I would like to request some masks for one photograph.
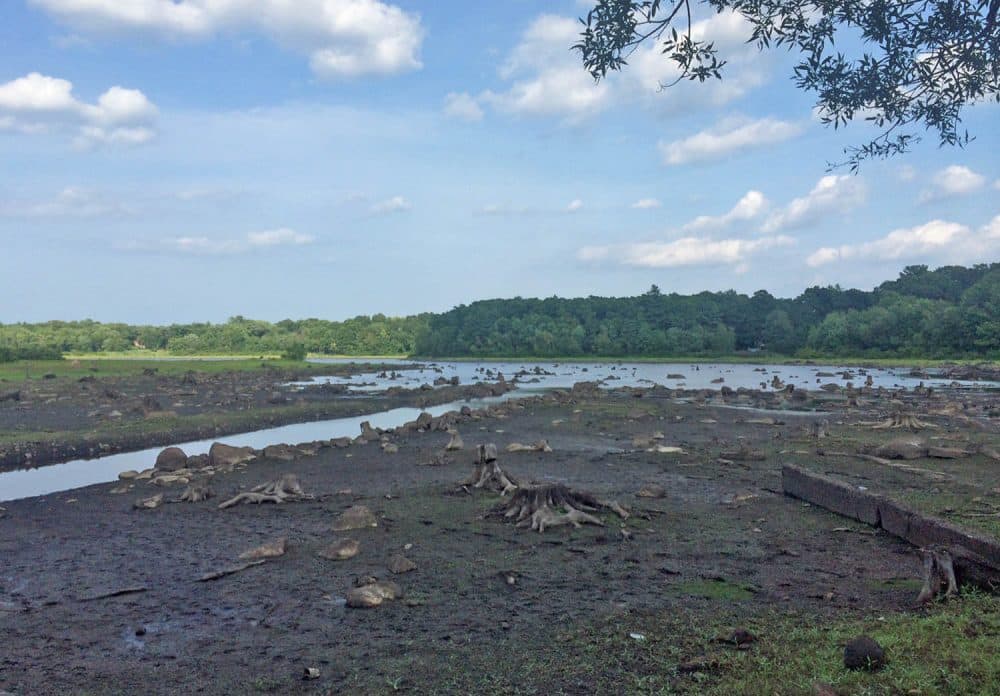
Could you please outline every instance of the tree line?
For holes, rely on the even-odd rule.
[[[783,356],[841,357],[1000,358],[1000,263],[970,266],[945,266],[934,270],[922,265],[906,267],[898,278],[869,291],[813,286],[794,298],[777,298],[762,290],[749,295],[728,291],[684,295],[662,293],[657,286],[637,297],[604,298],[491,299],[460,306],[444,313],[395,318],[377,314],[338,322],[319,319],[285,320],[273,323],[236,316],[221,324],[204,323],[152,326],[88,321],[0,324],[0,361],[58,358],[66,353],[166,350],[178,355],[209,354],[281,354],[297,358],[307,353],[354,355],[408,355],[448,357],[662,357],[717,356],[760,351]]]

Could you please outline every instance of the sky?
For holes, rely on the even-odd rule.
[[[3,0],[0,20],[0,322],[91,319],[140,323],[223,321],[235,314],[270,320],[441,311],[482,298],[641,294],[654,283],[664,292],[765,290],[787,298],[814,284],[870,289],[910,264],[969,264],[1000,261],[1000,106],[986,103],[967,110],[964,124],[977,139],[964,149],[940,148],[932,133],[908,155],[862,165],[859,175],[826,166],[873,133],[864,123],[834,131],[814,117],[814,97],[797,90],[791,80],[792,56],[746,45],[747,27],[737,16],[707,14],[697,19],[695,34],[713,39],[727,63],[723,80],[658,89],[676,73],[654,47],[639,49],[625,72],[595,84],[571,49],[589,4],[576,0],[483,2],[356,0]]]

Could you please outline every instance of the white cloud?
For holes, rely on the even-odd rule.
[[[701,237],[686,237],[666,242],[650,242],[608,246],[583,247],[578,253],[578,259],[585,261],[615,260],[622,265],[659,268],[687,266],[712,266],[721,265],[742,266],[751,257],[769,249],[794,245],[795,239],[782,235],[752,239],[725,239],[717,240]]]
[[[444,112],[448,116],[459,119],[473,122],[482,120],[484,114],[481,107],[474,97],[465,92],[461,93],[453,93],[448,94],[445,98]]]
[[[71,186],[63,189],[53,198],[45,200],[25,201],[0,201],[0,215],[19,217],[46,218],[72,217],[85,218],[129,213],[129,209],[123,204],[109,200],[105,197],[85,188]]]
[[[716,230],[724,228],[735,222],[751,220],[758,216],[767,209],[769,203],[763,194],[759,191],[751,190],[740,199],[731,210],[720,216],[711,216],[703,215],[696,218],[682,227],[686,231],[701,231]]]
[[[667,90],[660,89],[662,85],[674,81],[678,75],[677,67],[653,42],[630,55],[628,69],[596,82],[583,67],[578,53],[570,47],[580,39],[581,26],[575,18],[548,14],[539,15],[527,28],[498,71],[500,78],[510,84],[504,90],[484,90],[474,99],[479,105],[485,104],[504,112],[519,115],[558,117],[570,125],[594,116],[617,104],[638,102],[653,111],[690,110],[694,107],[724,105],[766,81],[763,53],[745,43],[750,35],[749,25],[736,13],[725,12],[694,23],[691,34],[697,39],[706,38],[712,41],[728,61],[725,79],[696,85],[683,81]]]
[[[644,198],[637,201],[630,206],[634,209],[656,209],[661,207],[661,204],[659,200],[654,198]]]
[[[582,199],[575,199],[567,205],[566,212],[576,212],[582,209],[584,205]]]
[[[379,202],[370,207],[371,212],[377,214],[388,214],[407,211],[412,208],[411,203],[402,196],[396,196]]]
[[[665,164],[676,165],[715,160],[731,156],[736,153],[785,141],[799,135],[803,130],[800,125],[770,118],[766,118],[755,121],[740,120],[727,120],[687,138],[671,142],[660,142],[658,146],[663,156]]]
[[[169,37],[203,39],[222,32],[248,31],[265,35],[283,46],[307,54],[314,73],[326,77],[349,77],[369,74],[390,75],[422,68],[419,53],[424,33],[418,15],[378,0],[186,0],[29,0],[76,29],[100,33],[118,33],[128,31],[152,32]]]
[[[985,177],[962,165],[951,165],[937,172],[932,179],[932,188],[924,191],[921,196],[921,200],[928,201],[951,197],[966,195],[980,190],[986,183]]]
[[[848,175],[830,175],[822,177],[807,196],[794,199],[788,205],[772,214],[761,228],[763,232],[770,233],[786,229],[804,226],[815,221],[825,214],[835,212],[839,214],[857,207],[865,202],[867,193],[864,183],[859,177]]]
[[[81,146],[105,144],[137,145],[147,142],[156,136],[152,127],[157,115],[157,108],[141,91],[114,86],[100,95],[96,103],[88,104],[76,98],[70,81],[34,72],[0,85],[0,130],[12,130],[27,134],[39,134],[65,129],[76,129],[75,142]]]
[[[279,228],[277,229],[248,233],[247,240],[249,245],[255,247],[270,247],[284,245],[302,245],[311,243],[315,239],[310,235],[302,234],[288,228]]]
[[[314,237],[296,232],[287,228],[274,229],[248,233],[244,238],[231,238],[217,239],[204,236],[186,236],[170,237],[151,242],[132,240],[116,246],[119,250],[137,252],[173,253],[196,255],[229,255],[240,254],[262,249],[272,249],[282,246],[300,246],[313,243]]]
[[[935,219],[918,226],[893,230],[883,238],[859,244],[820,248],[806,259],[807,265],[815,267],[836,262],[856,260],[885,261],[926,258],[938,262],[970,263],[994,260],[1000,249],[1000,214],[978,230],[974,230],[963,224]]]

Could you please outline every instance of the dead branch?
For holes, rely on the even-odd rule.
[[[218,579],[240,572],[249,568],[261,565],[267,562],[267,558],[248,562],[240,565],[234,566],[205,574],[198,578],[198,582],[206,582]]]
[[[195,503],[204,501],[214,497],[214,491],[208,485],[199,483],[193,483],[188,485],[181,495],[177,498],[175,502],[190,502]]]
[[[149,589],[145,586],[132,586],[113,590],[95,595],[79,598],[79,602],[86,602],[93,601],[120,596],[145,592]]]
[[[893,414],[891,417],[879,422],[871,423],[862,423],[861,425],[870,426],[873,430],[898,429],[902,428],[916,430],[931,428],[938,428],[938,425],[922,420],[914,414]]]

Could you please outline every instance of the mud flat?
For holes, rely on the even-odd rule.
[[[1000,673],[986,644],[1000,627],[996,599],[963,589],[961,598],[925,607],[915,603],[924,571],[920,551],[899,538],[783,494],[781,467],[790,462],[884,493],[902,477],[923,494],[1000,505],[992,480],[997,428],[993,395],[838,388],[815,392],[685,391],[660,388],[603,390],[583,383],[572,390],[417,421],[388,431],[366,428],[355,439],[283,445],[224,460],[175,464],[138,478],[5,503],[0,518],[0,690],[16,693],[384,693],[401,690],[413,693],[748,693],[747,680],[758,678],[776,693],[812,693],[816,683],[833,683],[834,694],[919,689],[945,694],[949,684],[989,685]],[[521,489],[564,486],[602,503],[587,513],[601,523],[564,524],[535,533],[503,515],[513,497],[474,484],[486,443],[496,445],[496,465]],[[844,671],[841,639],[856,627],[866,628],[889,648],[889,666],[875,674]],[[924,442],[912,459],[891,459],[876,450],[903,436]],[[956,665],[946,647],[954,643],[973,662]],[[916,641],[924,625],[933,626],[940,644]],[[931,457],[937,446],[968,453]]]

